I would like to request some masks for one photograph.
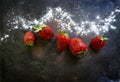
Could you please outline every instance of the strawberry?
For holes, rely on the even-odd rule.
[[[87,51],[87,46],[86,45],[80,38],[76,37],[74,38],[72,38],[69,44],[69,46],[70,50],[73,55],[73,56],[78,57],[85,53],[86,49]]]
[[[24,37],[24,41],[26,45],[33,46],[35,41],[35,36],[33,32],[29,31],[25,33]]]
[[[56,43],[58,51],[63,51],[69,43],[70,42],[70,38],[68,34],[63,31],[59,30],[59,32],[56,37]]]
[[[90,43],[91,48],[93,48],[95,50],[99,50],[106,45],[106,40],[108,40],[108,38],[107,38],[102,34],[100,35],[99,35],[93,38]]]
[[[40,25],[36,25],[32,27],[36,30],[34,31],[39,33],[37,34],[42,38],[46,40],[48,40],[52,39],[52,38],[54,35],[54,33],[51,27],[47,25],[43,24]]]

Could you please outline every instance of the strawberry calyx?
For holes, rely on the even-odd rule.
[[[83,50],[77,53],[78,54],[78,58],[80,58],[84,55],[83,54],[87,52],[87,50]]]
[[[58,30],[58,32],[66,36],[69,36],[66,32],[62,30]]]
[[[77,53],[77,54],[81,55],[85,53],[87,50],[83,50]]]
[[[33,46],[35,44],[31,41],[27,42],[24,44],[31,46]]]
[[[110,39],[106,37],[105,36],[104,34],[100,34],[100,37],[102,41],[105,41]]]
[[[39,25],[33,25],[33,27],[35,31],[35,32],[39,32],[40,31],[45,27],[47,26],[45,24],[41,24]]]

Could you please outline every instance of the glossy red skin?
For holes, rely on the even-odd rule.
[[[54,33],[51,27],[47,25],[46,24],[46,28],[45,26],[40,32],[39,30],[38,35],[42,38],[46,40],[51,40],[54,35]]]
[[[33,42],[33,44],[35,40],[35,36],[33,32],[29,31],[25,33],[24,37],[24,41],[25,43],[29,42]]]
[[[85,43],[79,38],[75,37],[76,38],[72,38],[69,44],[69,46],[71,53],[75,56],[81,55],[79,54],[78,53],[82,51],[86,51],[87,49],[87,47]]]
[[[65,35],[61,33],[59,33],[58,35],[57,33],[56,39],[56,43],[58,51],[62,51],[66,48],[69,43],[71,39],[70,37]]]
[[[91,48],[93,48],[95,50],[99,50],[106,45],[106,41],[104,41],[106,40],[102,41],[100,36],[97,36],[93,38],[90,43]]]

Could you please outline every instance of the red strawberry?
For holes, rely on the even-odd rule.
[[[103,35],[99,35],[95,37],[91,40],[90,44],[91,48],[95,49],[93,50],[98,50],[105,46],[106,44],[106,40],[108,40],[108,38],[107,38]]]
[[[54,33],[51,27],[47,25],[43,24],[41,25],[37,25],[32,27],[36,30],[34,31],[39,33],[37,34],[42,38],[46,40],[48,40],[52,39],[52,38],[54,35]]]
[[[75,37],[76,38],[72,38],[69,44],[69,47],[72,54],[76,57],[77,57],[84,53],[87,49],[87,47],[85,43],[79,38]]]
[[[57,34],[56,38],[56,42],[57,48],[59,51],[63,51],[69,43],[70,42],[70,38],[68,34],[63,31],[59,30],[59,34]]]
[[[35,36],[33,32],[29,31],[25,33],[24,37],[24,41],[26,45],[33,46],[35,41]]]

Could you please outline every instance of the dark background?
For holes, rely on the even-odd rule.
[[[80,19],[78,18],[85,19],[85,15],[90,15],[88,16],[90,19],[94,19],[94,15],[99,14],[104,17],[105,17],[110,14],[110,12],[116,8],[116,7],[120,7],[120,0],[2,0],[0,4],[0,37],[1,37],[6,33],[7,33],[11,36],[7,40],[1,41],[0,42],[0,82],[54,82],[106,82],[119,82],[120,80],[120,14],[118,14],[116,18],[116,23],[112,24],[118,28],[115,30],[109,30],[109,32],[105,34],[105,35],[111,39],[108,41],[106,46],[98,52],[93,51],[89,48],[88,52],[80,59],[73,58],[70,53],[68,49],[68,48],[64,51],[62,53],[58,53],[56,49],[55,42],[55,37],[50,41],[48,42],[43,40],[38,37],[36,38],[38,39],[34,47],[28,47],[24,45],[23,40],[24,34],[27,30],[19,29],[9,32],[8,29],[11,26],[7,26],[7,21],[11,16],[11,19],[13,15],[11,15],[11,10],[14,10],[15,15],[19,15],[23,16],[27,19],[29,14],[32,18],[36,18],[46,13],[46,7],[61,7],[70,13],[76,15],[74,18],[76,21]],[[87,37],[82,37],[82,38],[87,44],[88,45],[90,41],[91,37],[89,36],[85,36]],[[56,29],[54,25],[53,24],[53,28],[56,34]],[[82,12],[79,7],[79,5],[83,10]],[[77,16],[80,12],[81,16]]]

